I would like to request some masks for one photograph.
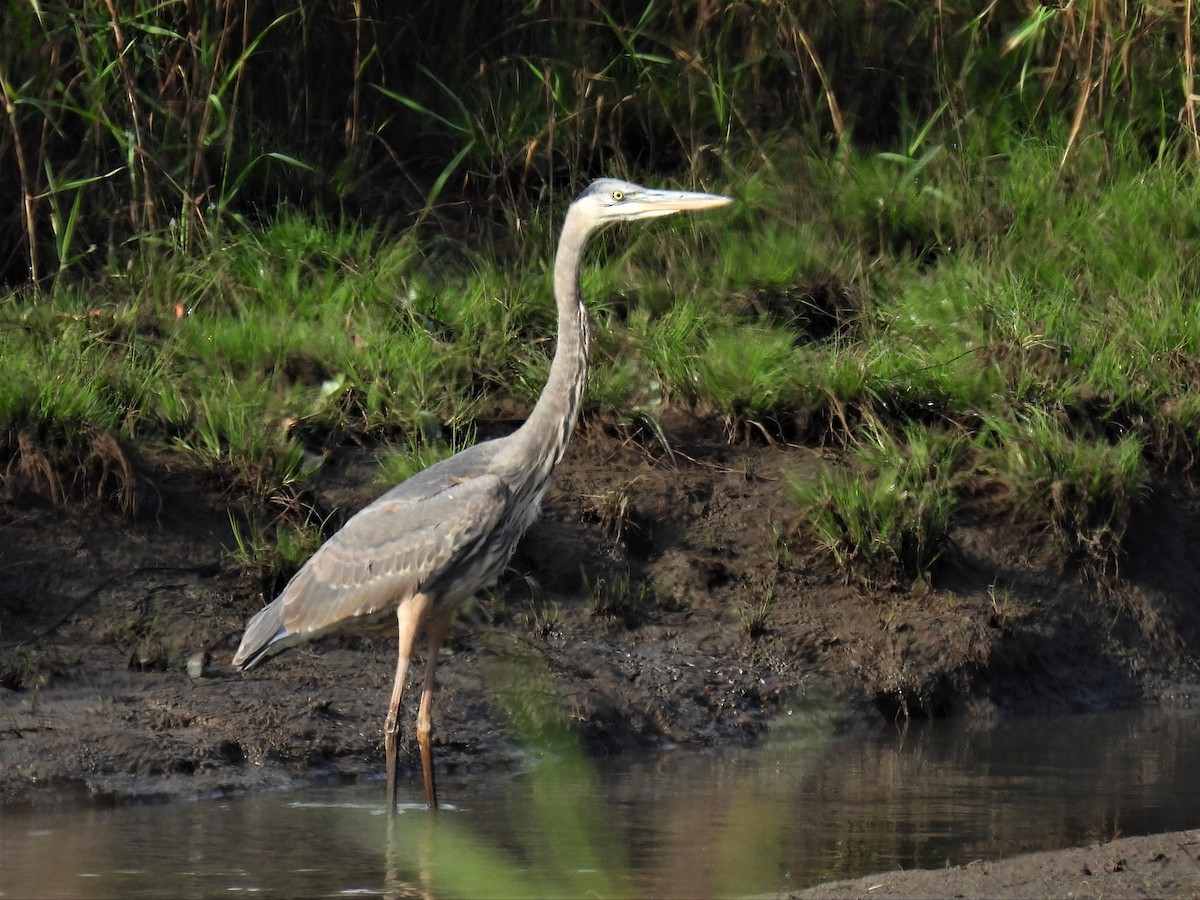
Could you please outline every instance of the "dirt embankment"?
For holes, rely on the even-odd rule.
[[[953,897],[965,900],[1013,900],[1017,898],[1123,898],[1200,898],[1200,831],[1193,830],[1169,834],[1126,838],[1079,848],[1022,855],[996,862],[979,862],[947,869],[882,873],[859,879],[829,883],[790,895],[791,900],[816,900],[820,898],[874,898]]]
[[[512,723],[564,708],[594,752],[676,743],[706,744],[754,739],[783,699],[797,694],[861,717],[1094,709],[1143,701],[1186,700],[1200,644],[1200,498],[1189,482],[1159,479],[1134,516],[1117,570],[1101,585],[998,498],[978,498],[957,514],[953,541],[926,585],[871,589],[849,584],[820,550],[799,533],[785,478],[812,467],[813,450],[761,442],[730,445],[717,425],[680,416],[667,424],[675,459],[619,429],[593,423],[577,435],[544,510],[496,593],[463,615],[439,664],[438,766],[481,770],[517,757]],[[227,665],[245,622],[279,583],[232,564],[228,497],[159,459],[139,463],[137,514],[122,517],[106,502],[51,504],[10,477],[0,515],[0,797],[6,802],[187,796],[310,779],[376,776],[381,766],[380,728],[395,663],[392,640],[346,637],[294,649],[243,677]],[[331,457],[311,498],[332,527],[382,490],[370,452],[342,452]],[[411,676],[406,714],[411,721],[422,660]],[[929,881],[895,891],[944,893]],[[994,880],[968,896],[1003,895]],[[1079,874],[1108,864],[1080,856]],[[974,885],[978,867],[953,884]]]

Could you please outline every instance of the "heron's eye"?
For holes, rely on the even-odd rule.
[[[614,190],[611,195],[613,200],[619,202],[623,200],[625,196],[624,192],[620,190]]]

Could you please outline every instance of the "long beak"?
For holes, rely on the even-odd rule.
[[[649,189],[645,189],[637,194],[628,205],[619,208],[623,218],[638,218],[655,217],[682,211],[691,211],[725,206],[733,203],[733,198],[721,195],[695,192]]]

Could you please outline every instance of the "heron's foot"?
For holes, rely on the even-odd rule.
[[[431,758],[423,756],[422,763],[427,806],[431,809],[438,809],[438,804],[435,777]]]
[[[421,759],[427,806],[435,810],[438,806],[432,755],[432,727],[427,723],[418,723],[417,740]]]
[[[387,785],[386,792],[386,804],[389,815],[395,812],[397,801],[398,788],[396,775],[398,750],[397,731],[394,726],[390,732],[385,724],[385,754]]]

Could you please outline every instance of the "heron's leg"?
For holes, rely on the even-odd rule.
[[[427,624],[428,646],[428,657],[424,682],[417,720],[417,739],[421,755],[427,804],[431,808],[437,808],[436,790],[433,770],[431,741],[432,733],[432,700],[435,688],[435,673],[438,655],[450,624],[451,612],[435,616]]]
[[[428,606],[428,599],[423,595],[419,595],[400,604],[397,611],[399,629],[397,667],[389,709],[384,726],[385,752],[387,779],[387,806],[389,813],[395,810],[397,795],[396,771],[397,765],[399,721],[399,710],[410,660],[421,620]]]

